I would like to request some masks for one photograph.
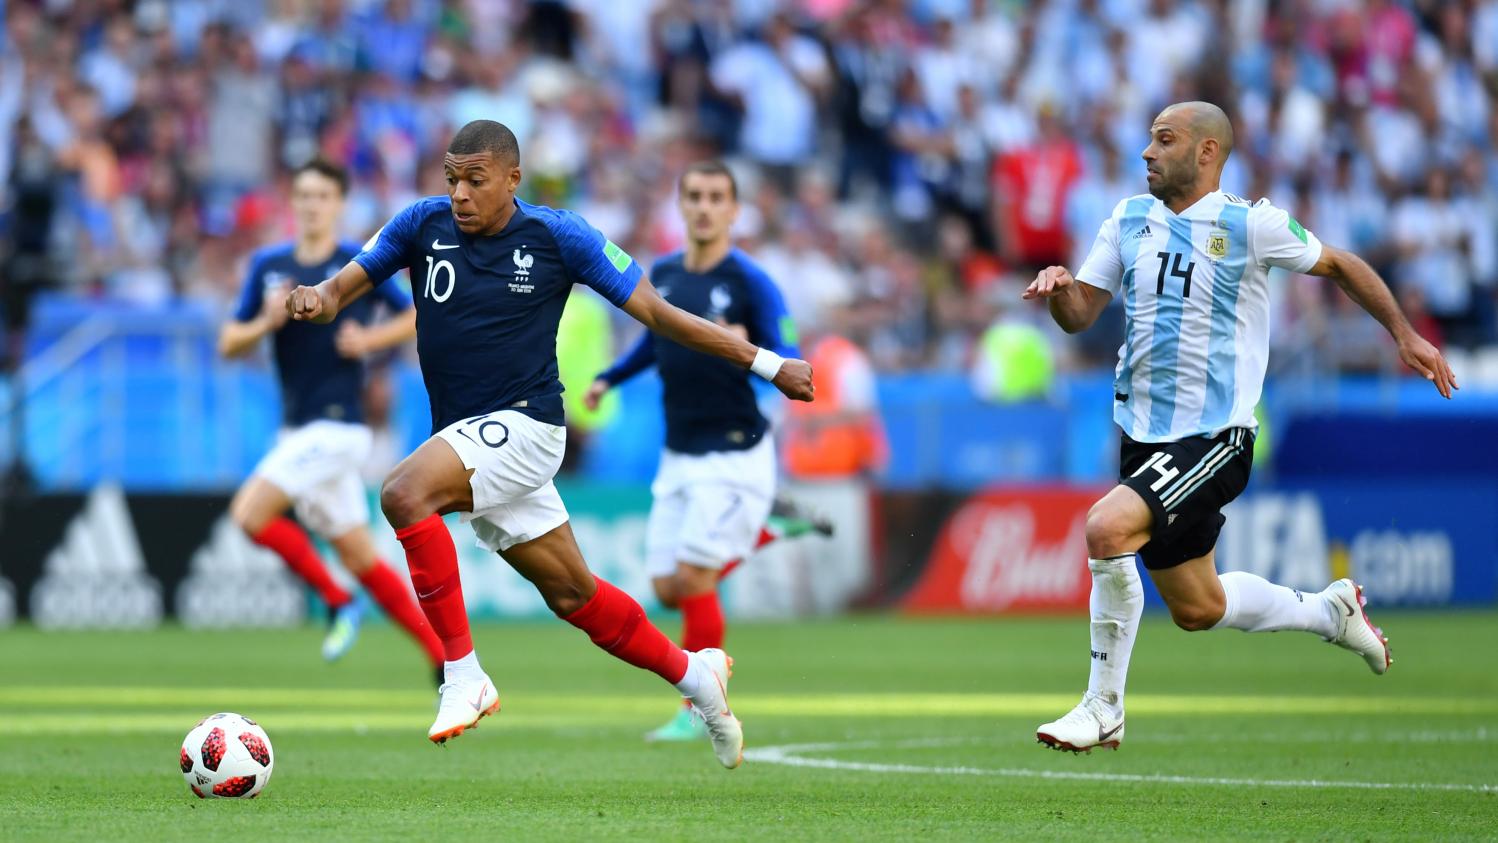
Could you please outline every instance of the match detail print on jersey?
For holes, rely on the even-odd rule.
[[[1177,215],[1152,195],[1140,195],[1121,201],[1104,224],[1076,279],[1123,299],[1127,327],[1116,373],[1115,421],[1128,435],[1140,442],[1167,442],[1193,436],[1212,436],[1232,427],[1256,428],[1253,412],[1260,398],[1267,361],[1269,321],[1268,273],[1272,267],[1303,273],[1319,261],[1322,244],[1284,211],[1263,200],[1253,203],[1217,190]]]

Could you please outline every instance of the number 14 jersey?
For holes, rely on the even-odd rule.
[[[1102,227],[1076,279],[1124,299],[1126,328],[1115,379],[1115,423],[1137,442],[1163,442],[1216,434],[1231,427],[1255,428],[1254,410],[1260,398],[1267,364],[1269,324],[1268,271],[1272,266],[1303,273],[1316,264],[1323,250],[1320,241],[1285,212],[1262,199],[1255,203],[1215,190],[1178,215],[1150,194],[1122,200]]]

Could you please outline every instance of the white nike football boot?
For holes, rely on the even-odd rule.
[[[440,745],[460,735],[467,729],[476,728],[479,720],[500,710],[500,700],[496,688],[486,675],[480,673],[477,678],[445,682],[439,689],[440,699],[437,716],[429,731],[429,740]]]
[[[743,738],[741,722],[731,713],[725,687],[731,675],[732,661],[721,649],[710,648],[688,653],[691,663],[689,670],[705,669],[695,695],[688,698],[703,719],[717,759],[724,767],[731,769],[738,767],[743,761]]]
[[[1053,749],[1078,753],[1090,753],[1093,748],[1118,749],[1124,736],[1124,718],[1122,712],[1114,714],[1112,707],[1105,703],[1101,697],[1089,694],[1069,713],[1055,721],[1041,725],[1037,730],[1037,741]]]
[[[1366,601],[1362,587],[1349,578],[1343,578],[1330,585],[1320,593],[1337,611],[1336,634],[1328,641],[1362,656],[1374,674],[1384,674],[1393,662],[1387,639],[1380,628],[1374,626],[1365,611]]]

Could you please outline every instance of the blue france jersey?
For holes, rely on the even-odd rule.
[[[458,231],[447,195],[422,199],[398,213],[354,258],[378,286],[402,267],[410,269],[418,322],[417,346],[424,380],[429,395],[434,432],[460,420],[510,407],[548,424],[564,424],[556,354],[557,327],[573,283],[589,285],[618,307],[627,301],[644,272],[634,260],[576,214],[515,200],[515,213],[502,231],[488,236],[471,236]]]
[[[366,370],[361,360],[340,357],[335,345],[336,333],[345,322],[371,323],[379,301],[398,313],[412,306],[411,298],[397,285],[389,284],[374,296],[358,299],[328,324],[289,321],[273,335],[273,349],[282,390],[284,423],[293,427],[324,419],[354,423],[363,422],[361,394]],[[279,286],[315,285],[337,273],[358,251],[357,245],[342,242],[326,261],[309,266],[296,262],[293,243],[264,248],[252,257],[233,317],[240,322],[252,321],[261,310],[266,290]]]
[[[693,454],[750,448],[762,438],[768,426],[759,409],[749,372],[722,359],[695,351],[646,331],[625,356],[600,377],[615,385],[656,364],[663,383],[667,447],[675,452]],[[702,274],[689,271],[680,252],[662,259],[652,268],[652,282],[670,304],[711,321],[746,327],[749,341],[787,357],[798,357],[794,328],[779,290],[766,273],[743,252],[735,248],[717,265]]]

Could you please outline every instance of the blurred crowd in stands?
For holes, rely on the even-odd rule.
[[[1498,342],[1498,3],[1493,0],[1054,0],[537,0],[4,0],[5,40],[0,47],[0,171],[3,175],[4,307],[15,322],[21,292],[43,285],[82,296],[161,302],[190,296],[230,302],[249,251],[289,233],[285,174],[315,154],[349,165],[354,175],[346,234],[361,240],[410,199],[444,191],[440,157],[452,130],[475,117],[504,121],[522,141],[525,199],[574,208],[645,264],[683,243],[673,195],[678,171],[696,157],[725,155],[740,172],[746,201],[738,228],[744,244],[778,279],[803,330],[838,330],[863,345],[878,370],[967,369],[986,327],[1005,320],[1044,325],[1043,310],[1017,298],[1039,265],[1077,265],[1117,200],[1145,189],[1140,152],[1152,117],[1166,102],[1205,98],[1226,107],[1238,137],[1223,188],[1286,206],[1324,241],[1356,250],[1383,272],[1419,326],[1444,345],[1469,349]],[[1376,325],[1322,279],[1276,277],[1276,364],[1345,371],[1389,370],[1392,349]],[[1062,365],[1109,365],[1118,347],[1121,318],[1073,339],[1044,328]]]

